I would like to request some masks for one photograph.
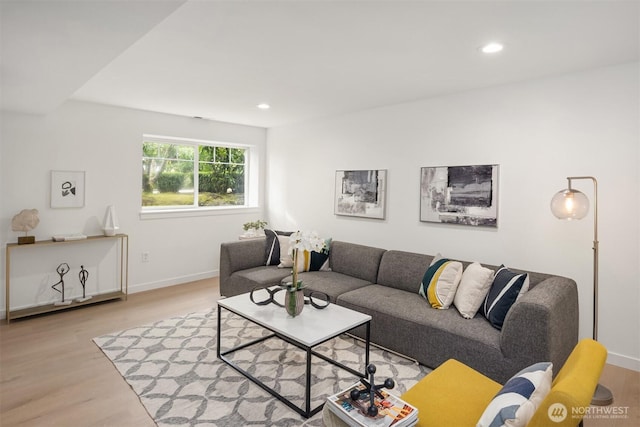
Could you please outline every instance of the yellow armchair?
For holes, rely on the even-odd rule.
[[[485,409],[502,386],[471,368],[451,358],[432,372],[401,396],[405,400],[419,409],[419,427],[471,427],[475,426]],[[553,381],[551,390],[534,414],[527,427],[551,425],[561,427],[579,425],[592,398],[607,357],[607,350],[603,345],[591,339],[583,339],[578,343]]]

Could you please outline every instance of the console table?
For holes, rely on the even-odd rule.
[[[85,239],[58,242],[51,240],[36,241],[32,244],[7,243],[6,250],[5,282],[6,292],[5,298],[7,323],[14,319],[92,304],[110,300],[121,299],[126,300],[128,292],[128,234],[117,234],[113,236],[89,236]],[[49,251],[54,251],[62,256],[75,249],[83,251],[85,258],[91,254],[91,245],[99,243],[106,244],[110,242],[115,245],[114,266],[115,270],[114,277],[116,289],[106,292],[88,295],[92,298],[85,301],[74,301],[67,305],[57,305],[53,303],[39,304],[25,308],[11,309],[12,254],[16,257],[32,257],[31,262],[36,263],[40,260],[36,258],[40,250],[45,250],[49,255]],[[84,264],[88,266],[97,266],[101,260],[88,258]],[[66,280],[74,280],[70,278]]]

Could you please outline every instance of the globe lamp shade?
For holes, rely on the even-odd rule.
[[[589,210],[589,201],[585,194],[579,191],[571,189],[565,189],[555,194],[551,202],[551,210],[554,216],[560,219],[581,219],[585,217]]]

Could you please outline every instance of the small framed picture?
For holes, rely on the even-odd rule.
[[[80,208],[84,207],[85,197],[85,171],[51,171],[51,208]]]
[[[386,179],[386,170],[340,170],[336,172],[335,187],[335,198],[334,213],[338,215],[351,216],[378,219],[385,219]]]

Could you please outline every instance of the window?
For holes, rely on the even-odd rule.
[[[143,210],[175,208],[247,206],[247,178],[250,147],[211,142],[144,136],[142,150],[142,204]]]

